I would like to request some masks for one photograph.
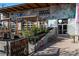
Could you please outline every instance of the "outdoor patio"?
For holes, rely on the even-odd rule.
[[[79,56],[79,42],[74,43],[72,39],[69,38],[64,36],[65,37],[60,36],[62,37],[58,36],[58,39],[55,39],[50,42],[45,46],[38,50],[41,51],[39,52],[46,50],[46,49],[50,49],[50,47],[55,47],[60,48],[59,55],[62,56]]]
[[[53,46],[61,48],[60,49],[60,56],[79,56],[79,42],[74,43],[72,39],[64,37],[58,37],[59,42],[54,43],[56,44],[50,45]]]

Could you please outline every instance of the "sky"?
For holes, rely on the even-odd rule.
[[[22,3],[0,3],[0,8],[5,7],[16,5],[20,4]]]

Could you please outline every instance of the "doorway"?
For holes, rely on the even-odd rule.
[[[58,20],[58,34],[67,34],[67,29],[68,19],[61,19],[63,20]]]

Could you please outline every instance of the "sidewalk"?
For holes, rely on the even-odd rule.
[[[73,40],[69,38],[63,37],[58,37],[58,39],[55,39],[49,42],[47,42],[49,43],[39,49],[38,51],[41,51],[39,52],[44,51],[47,49],[50,49],[50,47],[55,47],[60,48],[60,52],[59,50],[60,56],[79,56],[79,42],[75,43],[73,43]]]

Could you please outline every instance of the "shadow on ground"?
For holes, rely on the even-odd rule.
[[[60,56],[79,56],[79,49],[77,49],[75,50],[70,52],[66,51],[65,50],[64,48],[61,53],[60,51]]]
[[[70,37],[66,37],[66,39],[64,39],[64,37],[63,36],[59,36],[59,37],[56,38],[58,39],[53,39],[49,38],[51,39],[46,45],[39,47],[41,48],[37,50],[40,51],[42,51],[47,48],[54,44],[55,44],[62,41],[68,39]]]

